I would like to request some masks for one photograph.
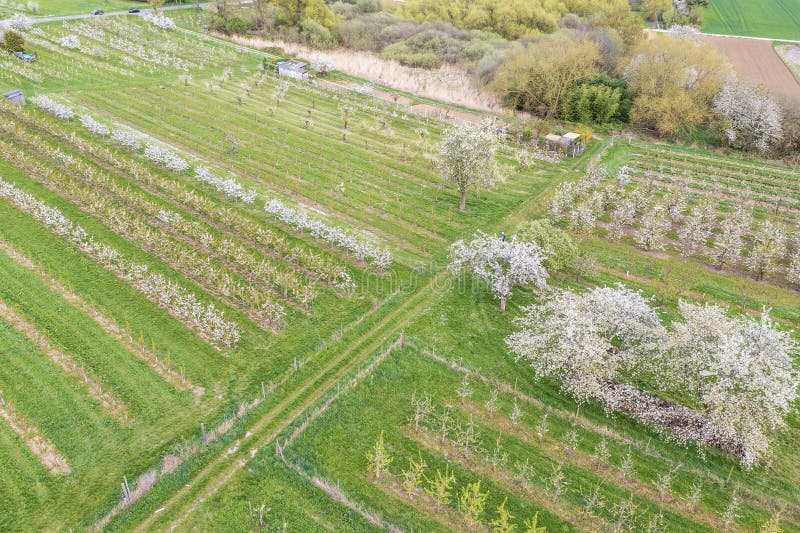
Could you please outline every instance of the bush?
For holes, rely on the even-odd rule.
[[[300,27],[302,33],[310,45],[317,48],[330,48],[335,44],[335,40],[329,30],[317,21],[307,18],[301,22]]]
[[[225,33],[230,34],[234,34],[243,35],[248,33],[251,29],[250,24],[241,17],[237,15],[233,15],[228,17],[225,21]]]
[[[25,47],[25,43],[23,35],[18,32],[11,30],[5,32],[3,40],[3,44],[6,49],[11,52],[19,52],[24,51]]]
[[[570,266],[578,251],[576,246],[570,236],[562,230],[556,227],[547,219],[524,222],[517,230],[517,237],[524,241],[535,243],[548,254],[542,263],[549,272],[564,271]]]
[[[394,60],[410,67],[435,68],[441,65],[441,59],[436,52],[414,52],[406,42],[399,42],[385,47],[381,55],[385,59]]]

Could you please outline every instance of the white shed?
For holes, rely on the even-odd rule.
[[[276,63],[279,75],[301,80],[306,80],[309,76],[306,63],[296,60],[289,60]]]

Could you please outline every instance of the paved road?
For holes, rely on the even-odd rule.
[[[775,38],[758,37],[723,34],[719,34],[698,32],[697,34],[702,36],[717,37],[723,37],[740,39],[762,41],[767,41],[771,42],[776,41],[791,43],[800,44],[800,40],[796,40]],[[658,33],[670,33],[670,30],[649,28],[644,31]]]
[[[79,19],[92,18],[96,15],[89,13],[83,14],[46,17],[36,17],[31,19],[33,23],[40,23],[58,21],[76,20]],[[171,6],[165,6],[158,9],[161,11],[167,11],[189,9],[197,8],[195,3],[189,3],[191,4],[186,4]],[[131,15],[126,10],[118,11],[108,12],[101,16],[108,16]],[[140,8],[141,13],[152,12],[153,8]],[[205,7],[212,4],[208,3],[201,3],[200,6]]]

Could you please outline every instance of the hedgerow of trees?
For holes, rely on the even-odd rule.
[[[413,0],[384,7],[376,0],[342,0],[328,4],[321,0],[256,0],[247,8],[219,0],[210,27],[228,33],[259,32],[281,40],[300,41],[317,48],[340,46],[373,53],[408,66],[436,68],[444,64],[459,65],[495,93],[505,105],[548,119],[567,120],[578,124],[619,126],[628,122],[665,137],[691,136],[702,130],[713,133],[707,140],[745,150],[770,151],[800,159],[800,102],[775,99],[764,90],[729,81],[731,67],[712,45],[694,37],[690,28],[680,26],[670,35],[656,35],[644,40],[641,21],[633,14],[626,0]],[[667,24],[692,22],[699,17],[706,0],[650,0],[643,3],[645,14]],[[735,109],[746,109],[749,113],[735,116]]]

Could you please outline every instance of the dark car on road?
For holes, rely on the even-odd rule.
[[[133,8],[128,10],[128,13],[134,14],[136,13],[140,13],[140,9],[136,8]]]
[[[99,9],[95,9],[97,10],[92,11],[92,15],[103,15],[104,13],[104,11]]]

